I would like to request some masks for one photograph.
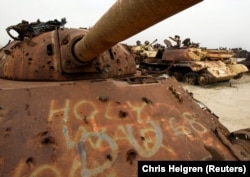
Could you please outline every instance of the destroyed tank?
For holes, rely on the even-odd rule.
[[[145,41],[144,44],[140,44],[142,43],[138,40],[137,42],[136,40],[136,45],[134,46],[130,46],[126,45],[126,46],[130,52],[134,55],[136,61],[136,65],[137,63],[138,65],[144,61],[145,59],[150,58],[155,58],[158,52],[159,48],[156,49],[154,46],[152,46],[156,41],[157,43],[157,39],[156,38],[153,42],[149,43],[149,41]]]
[[[172,46],[172,43],[168,40],[163,40],[167,46],[163,53],[158,51],[154,58],[147,58],[141,63],[141,68],[147,69],[152,72],[157,71],[161,73],[167,72],[170,76],[174,76],[177,80],[185,82],[191,84],[195,85],[197,84],[201,85],[205,85],[217,82],[226,81],[232,79],[238,79],[242,77],[243,73],[247,72],[249,70],[245,65],[237,63],[237,59],[233,57],[234,53],[230,50],[223,48],[217,49],[213,49],[201,48],[198,43],[191,43],[189,37],[183,41],[183,45],[182,46],[180,38],[177,34],[174,38],[169,37],[176,42],[176,46]]]
[[[1,49],[0,70],[0,177],[17,177],[30,176],[34,177],[49,176],[65,177],[116,176],[122,177],[137,176],[137,162],[141,160],[249,160],[249,129],[231,132],[224,126],[220,122],[216,116],[195,101],[188,92],[184,90],[174,78],[164,78],[158,79],[148,76],[142,76],[136,73],[136,65],[133,57],[119,42],[158,22],[201,1],[198,0],[174,1],[170,0],[154,1],[138,0],[136,1],[117,1],[90,30],[65,28],[61,27],[65,21],[56,21],[28,23],[24,21],[19,25],[8,28],[11,34],[11,29],[15,29],[19,34],[16,39]],[[149,18],[145,21],[141,19],[142,15]]]

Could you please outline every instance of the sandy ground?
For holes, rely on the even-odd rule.
[[[219,116],[219,120],[231,131],[233,131],[245,128],[250,128],[250,73],[246,73],[241,79],[237,80],[231,79],[231,81],[218,83],[207,86],[195,86],[189,85],[182,83],[183,87],[190,92],[192,92],[194,97],[206,105],[210,109],[211,109],[213,113]]]

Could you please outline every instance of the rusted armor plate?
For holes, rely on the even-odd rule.
[[[106,80],[65,82],[50,83],[46,82],[20,82],[0,80],[0,176],[4,177],[41,176],[58,176],[62,177],[85,176],[137,176],[137,160],[198,160],[211,159],[216,153],[225,160],[237,160],[236,156],[226,147],[218,137],[218,131],[222,137],[230,132],[220,124],[216,116],[201,108],[196,104],[187,91],[183,90],[177,82],[171,78],[164,80],[155,80],[136,78],[128,78],[127,82],[110,79]]]

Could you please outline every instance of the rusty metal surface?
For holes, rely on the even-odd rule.
[[[83,79],[100,78],[115,77],[134,74],[136,70],[135,61],[131,54],[126,51],[122,45],[118,44],[108,50],[97,56],[91,64],[80,63],[76,61],[72,52],[72,44],[79,39],[88,32],[86,29],[70,29],[64,28],[44,33],[30,39],[32,41],[15,41],[11,43],[0,52],[3,54],[0,59],[0,77],[3,78],[17,80],[64,80]]]
[[[211,159],[215,151],[227,160],[232,160],[248,158],[247,156],[239,157],[232,154],[229,148],[225,146],[217,136],[218,131],[223,139],[228,139],[224,136],[229,133],[227,129],[219,123],[217,117],[199,107],[174,79],[170,78],[166,80],[151,81],[140,84],[130,84],[126,82],[109,79],[105,81],[85,81],[50,83],[19,82],[0,80],[0,177],[15,177],[30,176],[34,177],[45,176],[71,177],[80,176],[137,176],[137,160],[198,160]],[[131,82],[139,80],[130,78]]]
[[[180,48],[170,48],[164,51],[162,59],[168,61],[196,61],[211,60],[215,60],[215,61],[219,60],[223,61],[225,59],[229,59],[233,57],[233,52],[230,50],[209,49],[198,48],[186,47],[187,48],[184,47]]]
[[[225,59],[232,58],[234,54],[231,50],[225,50],[227,49],[221,50],[223,49],[206,49],[204,50],[203,51],[205,56],[210,59],[217,59],[215,60],[221,59]]]
[[[166,49],[163,54],[162,59],[164,61],[177,61],[175,62],[182,61],[198,61],[202,60],[203,55],[202,54],[201,49],[197,48],[185,48],[181,49]]]
[[[248,130],[234,133],[230,133],[219,121],[217,116],[213,114],[200,103],[193,99],[188,92],[183,89],[176,80],[172,78],[158,79],[136,73],[136,67],[134,59],[120,44],[112,45],[125,37],[141,30],[196,3],[201,0],[175,1],[165,1],[170,6],[158,8],[163,1],[142,1],[125,1],[119,0],[111,10],[111,15],[104,16],[90,32],[84,29],[57,29],[50,31],[45,31],[36,36],[32,35],[21,38],[11,43],[0,51],[0,78],[16,80],[35,80],[36,82],[14,81],[0,79],[0,177],[39,177],[43,176],[68,177],[137,176],[137,160],[249,160],[248,139],[241,140],[241,134],[248,134]],[[150,17],[152,12],[155,16],[146,23],[142,21],[135,31],[123,32],[131,28],[131,24],[125,24],[128,28],[123,29],[119,22],[119,28],[106,24],[107,20],[113,23],[120,14],[118,9],[124,7],[126,12],[130,6],[129,16],[133,18],[133,23],[137,24],[136,19],[142,15],[135,8],[141,3],[146,4],[142,11]],[[86,63],[79,60],[79,50],[84,50],[91,61]],[[88,35],[91,42],[87,42],[87,52],[81,47]],[[47,81],[55,80],[60,82],[37,82],[42,80]],[[111,31],[105,31],[104,26],[108,27]],[[61,82],[64,80],[75,80],[73,81]],[[159,11],[155,14],[152,9]],[[135,18],[134,13],[140,15]],[[133,7],[135,2],[139,3]],[[104,41],[101,34],[105,36]],[[103,34],[98,32],[103,30]],[[86,79],[81,81],[76,79]]]
[[[3,55],[0,59],[0,77],[2,78],[20,80],[34,80],[36,77],[39,80],[48,80],[58,78],[58,77],[62,71],[61,70],[58,50],[58,44],[56,39],[54,43],[52,41],[52,36],[56,36],[55,32],[44,33],[38,36],[39,37],[32,38],[32,41],[14,41],[4,48],[2,50]],[[53,54],[48,54],[47,50],[47,46],[51,46],[54,45]]]

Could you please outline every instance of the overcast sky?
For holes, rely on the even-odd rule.
[[[143,42],[146,40],[152,41],[157,38],[159,43],[164,44],[162,41],[170,36],[179,35],[183,39],[189,37],[194,42],[199,42],[202,47],[214,48],[223,47],[232,48],[241,47],[250,51],[250,0],[204,0],[204,1],[159,23],[124,41],[122,41],[128,44],[135,44],[135,40],[140,40]],[[116,0],[33,0],[0,0],[0,45],[2,46],[6,44],[10,38],[7,34],[5,29],[9,26],[20,23],[22,19],[32,22],[37,20],[44,21],[59,19],[66,17],[68,23],[64,26],[69,27],[90,27],[94,25],[102,15],[104,13],[109,9]]]

